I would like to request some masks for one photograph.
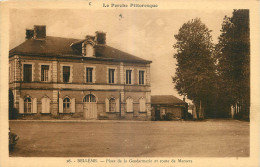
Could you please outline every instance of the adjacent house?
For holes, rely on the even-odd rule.
[[[151,96],[152,114],[152,120],[163,120],[167,114],[168,113],[169,113],[174,117],[177,119],[184,119],[186,116],[188,108],[188,104],[180,99],[172,95],[153,95]]]
[[[35,25],[33,29],[26,29],[26,41],[9,51],[9,91],[14,111],[18,112],[20,117],[26,118],[41,117],[75,118],[90,119],[128,119],[151,120],[151,98],[150,75],[150,64],[151,62],[111,47],[106,44],[106,33],[97,31],[95,36],[86,36],[86,38],[81,40],[77,39],[46,36],[46,26],[40,25]]]

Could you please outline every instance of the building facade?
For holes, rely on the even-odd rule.
[[[12,97],[13,111],[17,111],[19,116],[23,118],[42,118],[47,117],[89,119],[126,119],[151,120],[151,104],[150,65],[151,61],[145,60],[111,47],[106,44],[106,34],[102,32],[96,32],[96,36],[86,36],[84,40],[46,36],[46,26],[34,26],[33,30],[26,30],[26,40],[20,45],[9,51],[9,92],[12,93]]]
[[[180,99],[174,96],[170,95],[152,95],[151,97],[152,115],[152,120],[166,120],[170,118],[174,120],[177,119],[185,119],[187,115],[188,111],[188,104]]]

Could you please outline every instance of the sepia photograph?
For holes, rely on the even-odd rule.
[[[88,8],[10,8],[8,18],[8,48],[5,56],[7,60],[6,81],[8,86],[5,90],[8,96],[7,119],[8,139],[8,157],[13,160],[17,158],[65,158],[67,164],[75,165],[84,163],[86,166],[97,163],[101,166],[113,165],[118,166],[124,161],[125,165],[155,164],[168,166],[175,165],[194,165],[194,158],[237,158],[248,159],[252,156],[250,130],[252,123],[252,83],[252,38],[252,10],[248,8],[204,9],[171,8],[161,9],[159,4],[151,2],[142,3],[137,1],[111,3],[107,1],[97,4],[93,1],[87,1]]]

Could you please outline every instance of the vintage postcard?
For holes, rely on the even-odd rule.
[[[259,167],[259,8],[259,1],[196,1],[122,0],[115,1],[105,0],[65,1],[9,1],[0,2],[1,12],[1,118],[1,151],[0,166],[8,167],[49,166],[157,166],[171,167],[192,166],[218,167],[223,166]]]

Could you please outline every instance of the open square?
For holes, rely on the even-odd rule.
[[[217,120],[195,121],[154,121],[152,122],[144,121],[74,121],[76,120],[65,121],[60,120],[58,121],[9,121],[11,130],[18,135],[20,139],[13,152],[9,152],[11,157],[248,157],[250,153],[250,123],[248,122],[233,120]]]

